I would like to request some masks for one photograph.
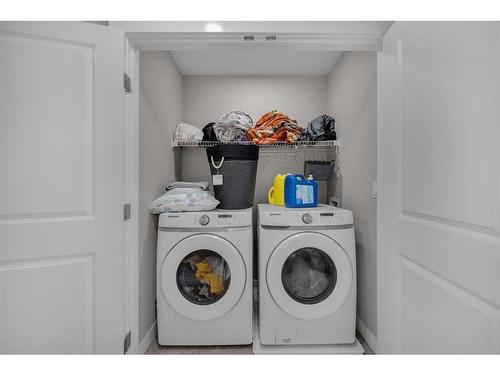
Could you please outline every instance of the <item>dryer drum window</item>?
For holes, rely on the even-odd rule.
[[[222,256],[211,250],[201,249],[190,253],[181,261],[177,269],[176,279],[178,288],[182,295],[189,301],[195,304],[202,305],[207,305],[215,303],[223,297],[229,287],[231,279],[231,273],[228,265],[226,261]]]
[[[305,304],[315,304],[324,300],[331,294],[335,287],[337,280],[337,271],[333,260],[322,250],[314,248],[301,248],[290,255],[286,260],[283,265],[281,276],[283,286],[288,295],[296,301]]]

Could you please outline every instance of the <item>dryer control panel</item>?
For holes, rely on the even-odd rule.
[[[353,216],[351,211],[342,209],[336,207],[325,205],[319,205],[315,208],[307,208],[299,209],[276,206],[265,204],[259,204],[258,208],[259,220],[260,225],[286,227],[333,226],[344,226],[353,224]]]

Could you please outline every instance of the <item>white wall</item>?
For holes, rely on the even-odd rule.
[[[255,123],[262,114],[273,109],[277,109],[295,119],[301,124],[305,124],[316,116],[323,114],[326,108],[326,76],[184,76],[184,108],[183,113],[185,122],[202,127],[208,122],[215,121],[228,112],[236,110],[241,110],[251,115]]]
[[[372,198],[372,181],[376,180],[376,52],[345,52],[341,57],[328,77],[327,105],[328,113],[336,119],[337,134],[340,141],[340,166],[341,176],[335,187],[336,195],[341,195],[342,207],[354,211],[357,263],[358,299],[357,314],[363,325],[375,336],[377,332],[377,322],[376,307],[377,296],[376,273],[376,200]]]
[[[241,110],[251,115],[255,123],[261,115],[273,109],[277,109],[298,121],[300,125],[306,126],[309,121],[325,113],[326,109],[326,98],[327,76],[185,76],[184,81],[184,100],[183,121],[201,128],[210,122],[215,121],[228,112],[236,110]],[[261,150],[256,186],[256,202],[267,202],[267,192],[272,183],[275,174],[288,172],[303,173],[303,155],[299,155],[296,161],[291,155],[280,153],[276,160],[275,156],[267,158]],[[182,178],[186,180],[205,180],[210,181],[210,172],[205,150],[183,150],[182,159]],[[320,186],[321,199],[326,202],[326,183]]]
[[[156,286],[156,245],[158,216],[149,214],[148,207],[152,200],[164,192],[166,184],[175,180],[174,159],[171,144],[171,136],[173,131],[182,118],[182,76],[168,51],[140,52],[139,136],[139,272],[139,341],[143,338],[156,319],[155,312]]]

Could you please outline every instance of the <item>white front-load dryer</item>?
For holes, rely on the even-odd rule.
[[[251,344],[252,338],[252,208],[244,210],[166,213],[159,215],[157,270],[157,287],[158,339],[160,345],[236,345]]]
[[[324,205],[314,208],[292,209],[264,204],[258,205],[259,271],[259,329],[260,343],[264,345],[306,345],[351,344],[355,342],[356,302],[356,268],[353,217],[350,211]]]

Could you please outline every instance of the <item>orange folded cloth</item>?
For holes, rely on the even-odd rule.
[[[280,112],[276,109],[265,114],[259,119],[254,127],[247,130],[247,139],[256,144],[272,144],[278,142],[292,143],[299,140],[304,130],[297,123],[297,121]]]

